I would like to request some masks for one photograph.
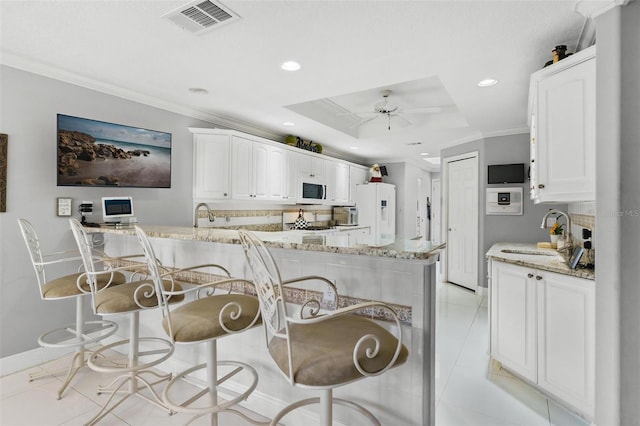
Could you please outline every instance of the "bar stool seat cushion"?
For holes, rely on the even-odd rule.
[[[237,303],[241,308],[240,318],[233,320],[229,317],[231,313],[237,313],[237,307],[229,306],[223,315],[223,320],[227,328],[233,330],[242,330],[250,325],[255,318],[259,309],[259,303],[256,297],[239,294],[224,294],[202,298],[185,304],[171,311],[170,316],[174,342],[194,342],[217,338],[228,333],[220,326],[219,313],[225,305],[232,302]],[[165,332],[169,335],[168,319],[164,318],[163,325]],[[261,323],[256,320],[256,324]]]
[[[316,323],[308,324],[290,324],[289,328],[293,363],[293,372],[296,383],[312,386],[333,386],[350,382],[364,376],[354,367],[353,352],[357,341],[363,336],[370,334],[377,336],[380,340],[380,353],[373,359],[368,359],[365,354],[365,349],[375,347],[369,340],[359,352],[358,357],[360,364],[366,372],[375,372],[385,367],[391,360],[397,347],[397,339],[385,329],[369,319],[353,315],[343,315]],[[273,338],[269,345],[269,351],[280,369],[285,375],[289,375],[287,344],[284,338]],[[399,355],[394,365],[400,365],[408,359],[408,349],[402,345]]]
[[[43,298],[53,298],[51,299],[75,296],[85,293],[90,293],[90,289],[86,279],[81,283],[82,292],[77,285],[77,279],[83,273],[75,273],[70,275],[65,276],[49,281],[42,286]],[[120,272],[113,272],[113,278],[110,285],[113,286],[120,285],[126,283],[126,277]],[[111,275],[105,274],[99,275],[97,280],[99,289],[104,288],[111,278]]]
[[[138,302],[146,308],[158,306],[158,297],[154,290],[151,294],[152,289],[155,290],[154,283],[152,280],[143,280],[124,284],[109,288],[103,291],[99,292],[95,296],[95,309],[98,314],[111,314],[132,312],[142,308],[136,302],[134,296],[138,287],[145,286],[137,294]],[[182,291],[182,287],[177,283],[172,284],[170,281],[164,281],[164,286],[167,291]],[[170,303],[183,301],[184,296],[182,295],[171,296]]]

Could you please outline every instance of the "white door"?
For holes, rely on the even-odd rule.
[[[432,179],[431,198],[430,221],[431,231],[429,240],[438,242],[442,241],[441,230],[441,183],[440,179]]]
[[[477,286],[478,254],[478,163],[477,156],[461,160],[449,162],[448,167],[447,180],[448,204],[447,209],[448,215],[447,222],[448,226],[447,245],[447,281],[469,288],[475,291]]]

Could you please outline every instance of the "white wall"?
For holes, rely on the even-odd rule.
[[[8,134],[7,212],[0,215],[0,358],[37,347],[37,336],[53,326],[62,325],[73,321],[75,310],[73,302],[41,302],[35,281],[35,276],[17,224],[17,218],[25,218],[32,222],[39,234],[44,250],[48,252],[73,248],[75,244],[69,229],[68,218],[56,217],[56,197],[72,197],[74,216],[78,217],[77,207],[80,200],[93,200],[96,205],[103,195],[133,195],[136,215],[141,222],[149,224],[192,225],[192,137],[187,127],[214,127],[208,123],[109,95],[11,68],[2,65],[0,84],[0,132]],[[65,114],[168,132],[172,133],[172,184],[170,189],[57,187],[56,113]]]

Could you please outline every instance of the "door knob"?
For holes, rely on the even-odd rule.
[[[528,273],[527,276],[529,278],[533,278],[534,275],[532,273]]]
[[[539,183],[538,188],[542,189],[546,187],[545,186],[544,184],[540,184]]]

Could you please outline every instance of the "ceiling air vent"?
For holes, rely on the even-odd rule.
[[[221,26],[239,19],[239,16],[225,6],[218,2],[196,0],[182,6],[162,16],[164,18],[170,20],[182,28],[196,34],[200,34],[204,32]]]

